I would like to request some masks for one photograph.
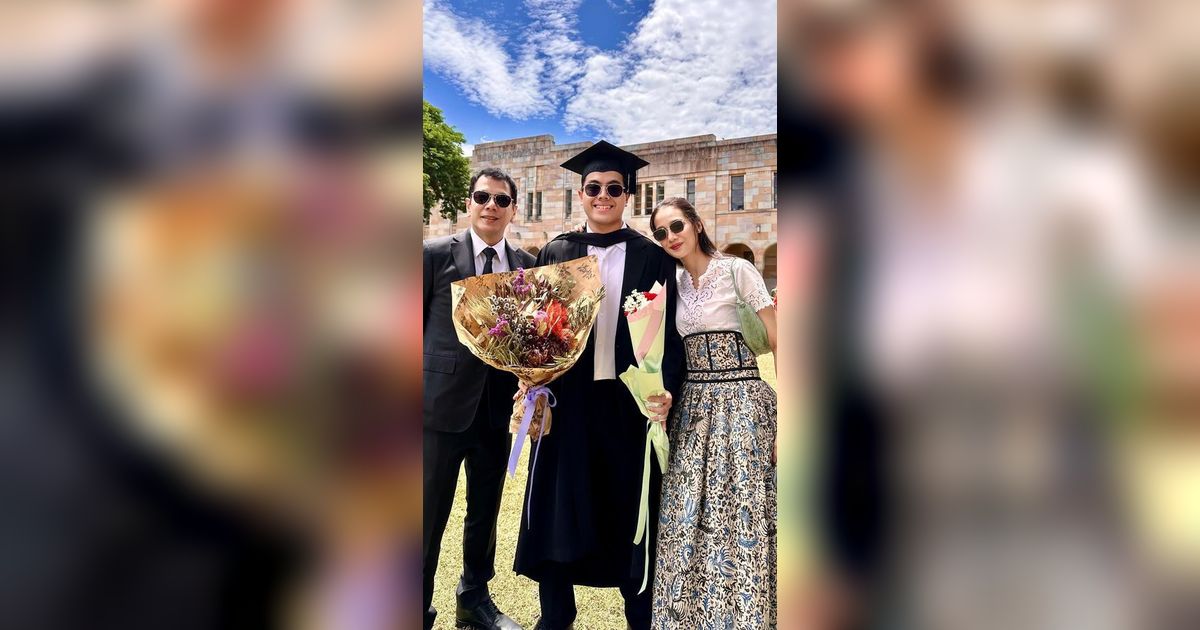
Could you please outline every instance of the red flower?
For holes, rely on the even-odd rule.
[[[548,323],[551,333],[559,336],[567,322],[567,309],[558,300],[553,300],[546,306],[545,311],[547,314],[546,322]]]
[[[656,297],[657,294],[650,292],[645,292],[644,295],[647,301],[653,301]]]

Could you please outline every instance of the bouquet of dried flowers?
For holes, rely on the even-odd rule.
[[[508,465],[510,476],[514,474],[526,434],[536,440],[549,433],[554,397],[547,385],[574,365],[585,347],[603,297],[603,290],[596,257],[587,257],[536,268],[476,276],[452,283],[452,316],[458,339],[476,356],[489,365],[514,374],[527,388],[526,394],[515,402],[510,429],[516,436]]]

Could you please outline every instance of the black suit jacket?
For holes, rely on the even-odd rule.
[[[423,414],[425,428],[449,432],[463,432],[470,426],[485,389],[485,383],[491,383],[488,405],[493,423],[499,426],[506,425],[511,412],[511,396],[518,389],[515,376],[487,366],[458,341],[451,318],[451,283],[475,275],[472,235],[468,230],[458,234],[425,241],[423,249]],[[505,253],[510,270],[533,267],[536,261],[531,254],[511,247],[506,240]]]

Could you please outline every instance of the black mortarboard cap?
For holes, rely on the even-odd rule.
[[[628,192],[636,188],[636,171],[650,163],[641,158],[606,141],[601,140],[564,162],[561,166],[584,177],[593,172],[614,171],[622,173],[625,180],[625,187]]]

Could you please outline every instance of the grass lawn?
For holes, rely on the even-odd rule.
[[[526,478],[527,458],[532,449],[527,446],[523,451],[515,479],[506,478],[498,524],[496,564],[496,576],[488,585],[498,607],[525,628],[532,628],[539,615],[537,583],[516,574],[512,570]],[[435,628],[440,630],[454,629],[455,590],[462,563],[461,545],[463,521],[465,517],[465,480],[461,471],[454,504],[443,540],[434,596],[434,606],[439,612]],[[582,630],[608,630],[625,627],[621,598],[617,589],[600,589],[579,586],[575,590],[579,614],[574,626]],[[764,355],[759,360],[763,378],[774,387],[776,383],[772,356]]]

